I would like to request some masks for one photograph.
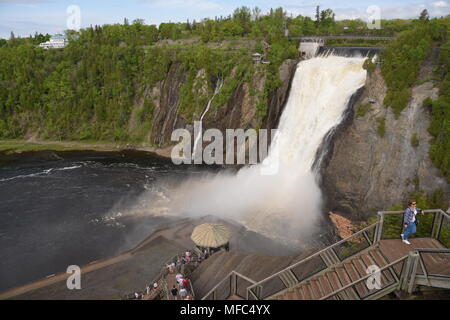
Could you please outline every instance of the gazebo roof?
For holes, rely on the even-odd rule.
[[[217,248],[229,242],[230,232],[228,228],[223,225],[219,224],[214,224],[206,223],[195,227],[191,235],[191,239],[193,240],[196,245],[203,247]]]

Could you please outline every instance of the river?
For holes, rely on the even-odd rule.
[[[27,153],[0,167],[0,290],[17,286],[55,273],[62,272],[70,265],[83,265],[96,260],[112,256],[133,247],[163,225],[176,218],[174,217],[141,215],[126,215],[121,212],[131,206],[140,195],[155,187],[157,181],[166,180],[178,180],[216,169],[199,166],[174,166],[171,161],[143,152],[108,152],[37,152]]]

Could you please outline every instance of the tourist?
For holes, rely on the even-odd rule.
[[[178,258],[176,264],[177,271],[178,270],[180,270],[181,264],[181,260],[182,259]]]
[[[154,282],[153,287],[154,290],[156,290],[158,286],[158,283],[156,282]]]
[[[189,284],[189,280],[186,278],[182,280],[182,287],[186,289],[187,289]]]
[[[146,294],[148,295],[150,292],[150,286],[146,286]]]
[[[192,300],[190,295],[188,295],[183,299],[186,300]]]
[[[134,295],[136,300],[137,299],[139,298],[139,295],[136,291]]]
[[[172,290],[171,288],[171,293],[174,299],[177,300],[178,300],[177,294],[178,296],[178,290],[174,284]]]
[[[180,289],[183,288],[183,282],[184,278],[179,278],[177,281],[177,283]]]
[[[191,255],[191,253],[188,249],[185,254],[186,257],[190,257]]]
[[[188,294],[187,290],[185,288],[181,288],[179,291],[179,295],[182,299],[186,297]]]
[[[412,200],[408,201],[408,209],[407,207],[404,214],[403,225],[403,232],[401,236],[403,243],[405,243],[409,245],[411,244],[408,240],[409,236],[412,234],[416,233],[416,224],[418,223],[416,217],[417,213],[421,211],[420,209],[416,208],[416,201]]]
[[[191,259],[191,257],[189,256],[187,256],[183,259],[185,259],[186,264],[190,264],[189,263]]]
[[[176,278],[176,281],[179,282],[181,278],[182,279],[183,279],[183,275],[180,273],[178,273],[175,278]]]

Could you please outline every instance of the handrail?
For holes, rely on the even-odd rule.
[[[365,276],[335,291],[319,299],[320,300],[325,300],[347,289],[348,289],[365,280],[372,276],[373,276],[373,274],[369,274]],[[385,270],[390,268],[397,264],[403,260],[405,260],[409,257],[406,255],[381,268],[379,270],[377,273],[380,272],[380,273]],[[397,283],[400,281],[396,281],[393,283]]]
[[[430,253],[450,253],[450,249],[444,248],[415,248],[414,250],[419,252]]]
[[[319,299],[321,300],[325,300],[347,289],[348,289],[365,280],[374,275],[370,274],[369,274],[341,288]],[[450,253],[450,249],[432,248],[415,248],[414,251],[420,254],[421,252],[428,253]],[[390,268],[409,257],[409,254],[408,254],[379,269],[378,273],[380,273],[385,270]],[[428,279],[428,276],[426,270],[422,270],[425,272],[425,275]],[[396,281],[393,283],[397,283],[400,281]]]
[[[379,223],[379,221],[376,222],[362,229],[348,237],[337,242],[332,245],[325,248],[311,255],[306,258],[301,260],[285,268],[258,282],[247,288],[247,290],[249,290],[261,284],[262,283],[272,279],[273,278],[280,275],[282,273],[292,269],[303,263],[310,260],[331,249],[332,249],[337,246],[348,241],[352,238],[372,228],[376,227]]]
[[[238,277],[242,278],[247,281],[253,283],[251,284],[255,284],[257,283],[256,281],[249,278],[233,270],[233,271]]]
[[[223,279],[211,289],[209,290],[207,294],[205,294],[201,300],[204,300],[209,296],[219,287],[225,282],[223,281],[230,279],[233,274],[253,284],[256,284],[257,282],[241,274],[234,270],[232,270],[228,275],[223,278],[225,279]]]
[[[353,238],[375,227],[374,237],[371,246],[375,245],[379,240],[380,242],[383,229],[384,219],[384,215],[403,214],[405,210],[401,210],[397,211],[378,211],[378,221],[362,229],[348,237],[337,242],[305,258],[273,274],[257,282],[254,281],[240,274],[233,270],[206,294],[202,299],[203,300],[216,290],[221,285],[234,274],[241,277],[249,282],[253,283],[251,286],[247,287],[247,297],[249,292],[256,298],[258,298],[251,289],[260,286],[264,283],[278,276],[284,272],[288,271],[310,260],[319,256],[323,253],[333,249],[337,246],[348,241]],[[421,211],[424,213],[438,213],[444,217],[450,219],[450,215],[441,209],[426,209]],[[384,270],[401,261],[405,257],[404,256],[379,270]],[[435,249],[421,248],[422,252],[437,252],[442,249]],[[311,277],[311,274],[307,278],[299,280],[297,284],[302,282]],[[351,284],[339,290],[343,290],[353,284]],[[369,275],[361,279],[367,279],[370,275]],[[359,278],[355,283],[362,281]],[[447,254],[447,251],[443,252]]]
[[[223,283],[230,278],[233,273],[235,273],[234,269],[217,284],[206,294],[201,298],[201,300],[205,300],[207,296],[208,297],[211,294]]]
[[[427,213],[440,213],[444,215],[449,217],[450,219],[450,215],[445,212],[441,209],[425,209],[420,212]],[[395,211],[378,211],[379,214],[387,215],[394,214],[402,214],[406,211],[404,210],[399,210]]]
[[[416,248],[415,250],[419,255],[421,265],[423,273],[423,274],[428,282],[429,284],[429,277],[430,275],[427,269],[427,267],[423,259],[422,254],[423,253],[439,253],[450,254],[450,249],[444,248]],[[443,278],[450,278],[450,275],[442,275],[432,274],[432,276],[437,276]]]

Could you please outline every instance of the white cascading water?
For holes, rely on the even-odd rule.
[[[223,79],[218,79],[213,95],[209,100],[205,109],[200,118],[200,124],[199,133],[195,139],[193,148],[192,157],[194,159],[197,150],[197,146],[200,140],[202,131],[202,122],[205,115],[206,115],[209,110],[213,100],[220,90],[223,84]]]
[[[262,175],[263,164],[243,168],[236,174],[225,173],[211,174],[182,182],[175,190],[171,189],[164,203],[167,213],[194,217],[210,215],[237,220],[250,229],[290,244],[300,243],[313,233],[318,220],[321,216],[322,196],[318,186],[316,174],[312,168],[319,147],[329,131],[341,122],[351,97],[365,82],[366,72],[362,67],[365,58],[348,58],[336,56],[325,56],[303,61],[298,64],[287,103],[280,119],[278,130],[271,145],[267,159],[271,163],[278,163],[276,174]]]

